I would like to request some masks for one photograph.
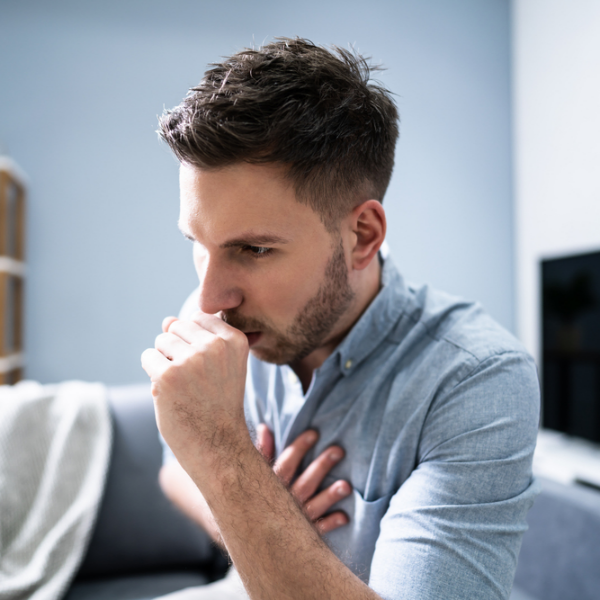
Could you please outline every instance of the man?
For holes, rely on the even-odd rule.
[[[364,598],[409,599],[508,598],[526,516],[535,494],[530,469],[538,422],[538,384],[534,364],[519,344],[476,306],[428,289],[408,286],[381,250],[387,228],[382,202],[392,172],[398,113],[388,91],[370,82],[366,60],[343,50],[328,51],[302,39],[280,39],[257,50],[244,50],[210,69],[182,103],[161,118],[161,134],[180,160],[181,230],[191,240],[200,286],[195,296],[198,311],[186,319],[167,318],[154,348],[143,353],[142,362],[152,381],[158,427],[177,460],[166,463],[160,481],[169,496],[221,541],[228,552],[250,598]],[[264,455],[278,455],[275,472],[254,445],[247,423],[257,430]]]

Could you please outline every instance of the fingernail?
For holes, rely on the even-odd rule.
[[[340,484],[337,488],[337,492],[339,496],[344,497],[348,495],[349,493],[349,491],[346,485],[344,484]]]
[[[337,517],[336,522],[336,523],[338,526],[345,525],[347,522],[345,518],[340,516],[341,517]]]
[[[336,461],[336,462],[342,459],[343,455],[339,450],[332,450],[329,455],[329,456],[332,461]]]
[[[315,443],[317,439],[317,433],[314,431],[308,431],[305,435],[305,439],[306,443],[311,444]]]

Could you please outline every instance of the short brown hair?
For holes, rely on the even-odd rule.
[[[219,168],[238,162],[282,164],[288,168],[287,174],[294,187],[298,200],[308,204],[317,212],[328,229],[335,229],[339,220],[362,201],[373,198],[382,201],[393,170],[395,145],[398,135],[398,113],[389,91],[369,78],[374,68],[359,54],[333,46],[331,51],[304,39],[279,38],[257,49],[245,49],[218,63],[212,64],[199,85],[191,89],[180,105],[161,116],[159,133],[181,162],[201,168]]]

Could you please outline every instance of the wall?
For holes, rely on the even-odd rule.
[[[600,3],[594,0],[516,0],[513,5],[514,47],[514,79],[516,226],[518,334],[535,355],[539,356],[539,260],[543,258],[600,249]]]
[[[385,203],[390,223],[388,239],[400,267],[408,277],[478,300],[505,326],[513,328],[513,280],[511,179],[509,6],[504,0],[373,0],[368,3],[349,0],[282,2],[278,0],[211,2],[184,0],[109,0],[93,3],[59,0],[53,2],[2,0],[0,26],[0,143],[31,177],[28,241],[29,273],[26,314],[29,377],[45,381],[79,378],[113,383],[144,380],[138,356],[153,340],[163,316],[174,313],[195,282],[189,247],[175,228],[178,206],[177,164],[155,137],[156,117],[164,107],[176,105],[189,87],[199,81],[207,63],[241,48],[280,35],[300,35],[321,43],[352,44],[389,68],[379,77],[396,95],[402,119],[396,171]]]

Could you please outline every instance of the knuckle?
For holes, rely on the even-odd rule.
[[[334,529],[339,525],[337,525],[333,515],[327,515],[329,516],[322,517],[316,520],[315,524],[320,534],[326,534]]]
[[[313,504],[307,501],[311,496],[311,491],[306,489],[304,486],[293,485],[292,488],[292,493],[301,504],[306,504],[307,510],[312,508]]]
[[[273,469],[275,473],[280,480],[285,486],[289,486],[291,480],[291,476],[288,469],[283,468],[279,465],[275,464]]]
[[[301,459],[305,453],[303,449],[299,445],[296,440],[287,447],[282,456],[285,454],[285,459],[288,463],[294,460],[299,463]]]
[[[237,352],[242,352],[248,350],[248,340],[245,334],[239,330],[236,329],[231,332],[230,340]]]
[[[227,360],[228,346],[225,340],[216,335],[208,334],[202,334],[199,338],[197,343],[194,346],[198,354],[206,353],[211,355],[217,359],[217,360],[225,362]]]
[[[300,463],[296,456],[293,448],[294,447],[290,446],[285,449],[277,460],[275,464],[276,468],[279,473],[286,474],[290,474],[291,472],[295,472],[297,463]]]
[[[211,341],[211,346],[216,353],[217,353],[219,357],[223,359],[227,356],[229,345],[226,340],[218,336],[214,336]]]
[[[241,330],[237,329],[233,329],[231,333],[232,333],[232,339],[237,343],[247,343],[247,338],[246,336]]]
[[[276,464],[279,466],[282,466],[288,463],[289,463],[291,456],[293,448],[292,446],[289,446],[283,450],[278,459]]]
[[[169,338],[169,334],[167,333],[161,333],[156,336],[155,341],[155,347],[157,348],[165,345],[165,344]]]
[[[194,336],[193,340],[190,345],[193,350],[193,354],[199,354],[207,350],[211,346],[207,342],[206,336],[200,334],[195,336]]]
[[[173,328],[175,323],[179,320],[172,316],[168,316],[170,317],[165,317],[162,322],[162,327],[164,332],[168,332],[169,331]]]
[[[177,320],[172,320],[174,321],[170,322],[166,330],[166,333],[175,333],[181,329],[181,321]]]
[[[142,352],[141,357],[142,363],[146,362],[147,361],[151,358],[153,352],[155,351],[154,348],[148,348]]]

